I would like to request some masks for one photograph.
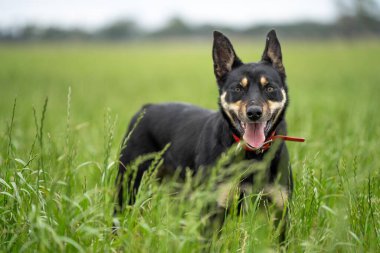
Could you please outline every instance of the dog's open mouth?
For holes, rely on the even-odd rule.
[[[261,122],[255,122],[249,123],[241,121],[240,122],[240,130],[242,138],[246,143],[247,144],[253,148],[259,148],[263,145],[266,140],[266,135],[267,135],[271,125],[270,119],[269,121]]]
[[[249,123],[242,122],[242,127],[244,130],[243,138],[246,143],[252,147],[257,148],[262,146],[265,141],[265,132],[264,130],[267,122]]]

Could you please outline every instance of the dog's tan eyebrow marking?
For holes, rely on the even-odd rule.
[[[248,78],[247,77],[243,77],[240,82],[240,83],[244,88],[247,87],[248,83]]]
[[[263,86],[264,86],[269,83],[268,79],[264,76],[261,76],[260,80],[260,84]]]

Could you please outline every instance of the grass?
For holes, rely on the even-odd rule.
[[[111,230],[118,152],[128,120],[146,102],[181,101],[192,103],[216,110],[217,92],[212,70],[210,45],[198,44],[93,45],[77,44],[14,45],[2,44],[0,51],[0,252],[95,252],[116,251],[139,252],[271,252],[280,250],[270,217],[273,210],[257,201],[257,194],[246,200],[246,214],[228,216],[220,237],[214,236],[210,242],[203,237],[202,230],[207,229],[207,205],[216,199],[212,180],[217,180],[218,174],[207,184],[196,187],[198,180],[189,178],[181,188],[174,179],[160,185],[147,176],[134,206],[126,209],[119,217],[122,226],[119,237],[112,236]],[[288,143],[295,180],[295,191],[290,204],[288,239],[288,252],[380,252],[380,161],[378,157],[380,129],[379,94],[380,75],[378,71],[380,50],[379,41],[298,43],[284,40],[282,44],[290,91],[291,103],[287,116],[290,135],[307,137],[305,144]],[[235,43],[235,48],[242,59],[258,60],[264,43]],[[224,157],[213,170],[220,170]],[[156,156],[156,164],[160,163],[160,157]]]

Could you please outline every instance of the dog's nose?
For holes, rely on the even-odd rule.
[[[251,106],[247,108],[247,117],[251,120],[256,120],[260,119],[260,116],[261,118],[263,111],[262,113],[262,108],[259,106]]]

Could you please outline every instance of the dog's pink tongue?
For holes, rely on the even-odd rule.
[[[244,135],[243,136],[244,141],[246,141],[250,146],[258,148],[259,147],[265,142],[265,137],[264,130],[266,123],[247,123]]]

